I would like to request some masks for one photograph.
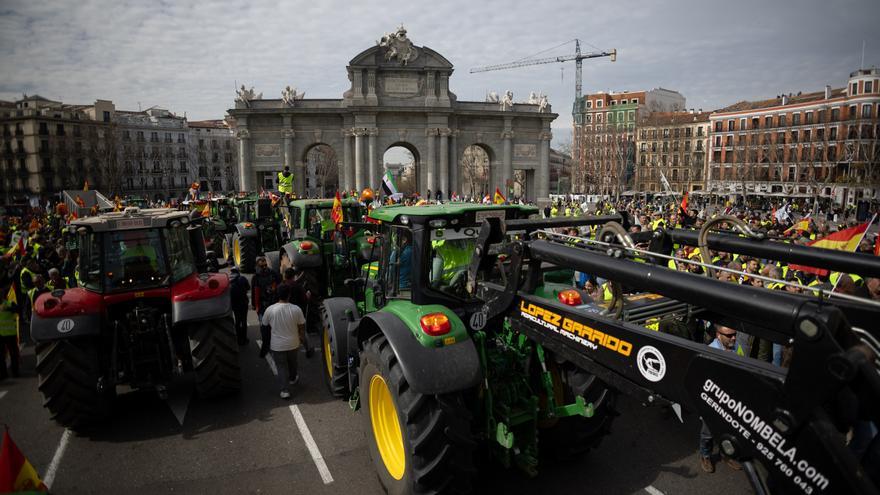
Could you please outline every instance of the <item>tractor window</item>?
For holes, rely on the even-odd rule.
[[[466,292],[467,270],[473,256],[478,229],[470,228],[456,230],[452,229],[435,229],[431,231],[431,240],[429,257],[427,259],[431,260],[431,265],[426,268],[430,270],[429,277],[430,287],[458,298],[465,299],[470,298]]]
[[[190,247],[188,234],[185,227],[181,227],[173,228],[166,230],[166,236],[168,257],[170,261],[172,280],[175,283],[190,275],[196,271],[193,256]]]
[[[101,254],[100,237],[93,233],[88,233],[80,236],[79,243],[81,247],[79,255],[77,277],[81,285],[85,288],[96,291],[101,291]]]
[[[409,229],[397,227],[392,227],[386,241],[386,248],[384,252],[387,257],[385,264],[386,268],[383,274],[388,298],[401,298],[410,299],[411,295],[412,269],[413,250],[412,245],[412,235]]]
[[[159,286],[167,284],[168,279],[167,268],[159,230],[140,230],[118,231],[105,234],[104,239],[104,258],[105,284],[108,291]]]

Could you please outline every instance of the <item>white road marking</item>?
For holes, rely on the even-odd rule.
[[[653,495],[665,495],[663,492],[657,489],[651,485],[648,486],[643,489],[650,494]]]
[[[273,375],[277,376],[278,374],[277,368],[273,358],[271,352],[266,354],[265,358],[273,374]],[[262,348],[262,343],[261,339],[257,339],[256,342],[258,348]]]
[[[329,484],[333,482],[332,476],[316,444],[304,419],[297,405],[290,405],[289,408],[296,422],[303,439],[320,474],[324,484]]]
[[[0,392],[0,399],[2,399],[6,394],[7,396],[8,391],[3,390],[1,391]]]
[[[59,465],[68,445],[69,440],[71,433],[70,429],[65,429],[60,441],[44,477],[43,478],[43,482],[50,488],[54,481]]]
[[[192,389],[190,388],[184,390],[179,390],[177,389],[170,391],[166,403],[169,407],[181,426],[183,425],[188,408],[189,403],[192,395]]]

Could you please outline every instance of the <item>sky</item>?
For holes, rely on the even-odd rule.
[[[25,92],[78,105],[107,98],[126,111],[158,105],[194,120],[221,118],[233,104],[235,84],[252,86],[267,98],[278,98],[287,84],[306,92],[306,98],[339,98],[349,86],[345,68],[349,60],[403,23],[414,45],[431,47],[455,66],[449,88],[463,101],[483,101],[487,92],[512,90],[516,101],[524,101],[531,91],[546,93],[558,118],[553,122],[555,146],[571,139],[571,107],[574,96],[575,62],[555,63],[509,70],[469,74],[471,67],[514,61],[540,53],[541,57],[574,54],[574,38],[581,39],[583,51],[618,49],[617,62],[602,57],[584,61],[583,93],[662,88],[677,90],[687,98],[687,108],[718,109],[742,100],[770,98],[782,93],[819,91],[827,84],[843,88],[850,72],[860,68],[864,44],[864,67],[880,66],[880,0],[614,1],[444,1],[278,1],[248,0],[206,2],[97,0],[60,1],[0,0],[0,99],[15,100]]]

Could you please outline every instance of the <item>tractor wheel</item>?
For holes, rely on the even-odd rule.
[[[37,358],[36,368],[39,380],[38,387],[44,398],[44,406],[50,411],[52,418],[62,426],[77,429],[94,424],[104,419],[109,415],[115,393],[115,387],[108,386],[106,390],[101,390],[102,376],[100,353],[100,340],[96,338],[73,338],[37,344],[36,350]]]
[[[365,345],[360,356],[360,392],[361,410],[370,454],[382,485],[389,494],[452,493],[470,492],[472,477],[475,471],[473,463],[473,451],[475,444],[471,434],[471,413],[466,407],[461,394],[423,395],[412,390],[403,375],[399,362],[385,336],[380,334],[371,338]]]
[[[343,398],[347,396],[349,392],[347,369],[347,362],[339,363],[340,359],[347,360],[346,356],[340,356],[332,351],[331,340],[331,317],[323,303],[321,309],[322,324],[321,329],[322,354],[324,366],[324,371],[325,382],[330,392],[334,397]]]
[[[199,395],[204,398],[214,397],[239,391],[241,386],[240,369],[238,358],[238,347],[232,317],[225,317],[194,323],[189,329],[189,340],[192,358],[192,362],[196,377],[196,389]]]
[[[587,404],[593,403],[594,413],[592,417],[573,416],[562,418],[551,428],[540,432],[543,445],[548,448],[541,451],[550,452],[558,459],[570,459],[585,453],[591,449],[597,447],[601,441],[610,431],[611,423],[617,415],[615,408],[616,393],[596,376],[567,364],[561,371],[564,381],[564,400],[571,402],[576,395],[581,395]]]
[[[228,262],[232,261],[232,234],[225,234],[222,240],[222,244],[221,255],[224,261]]]
[[[242,237],[238,234],[234,234],[233,239],[233,257],[235,265],[243,273],[254,273],[256,264],[257,252],[256,237]]]

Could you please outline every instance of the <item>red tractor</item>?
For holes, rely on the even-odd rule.
[[[39,388],[54,419],[63,426],[77,428],[93,424],[109,414],[118,386],[155,389],[163,396],[168,382],[188,371],[194,372],[196,390],[201,397],[211,397],[237,391],[241,388],[238,350],[231,313],[228,276],[209,272],[201,227],[194,224],[201,220],[187,212],[162,209],[146,210],[130,207],[123,212],[109,213],[72,222],[78,236],[79,256],[77,271],[79,287],[40,295],[35,303],[31,331],[36,343]]]

